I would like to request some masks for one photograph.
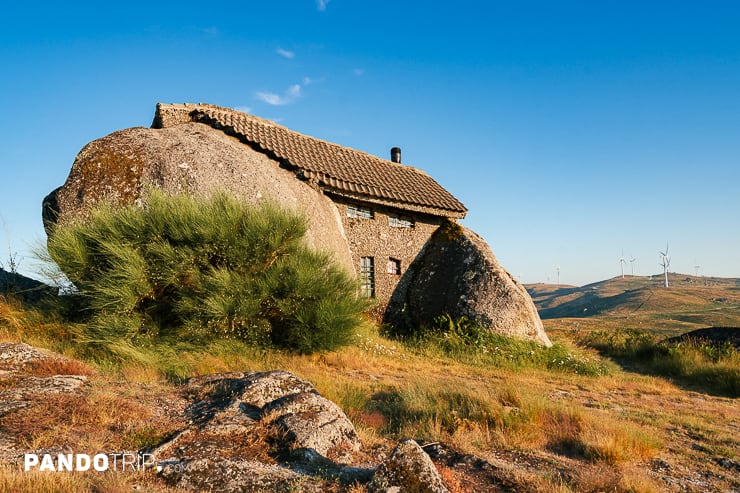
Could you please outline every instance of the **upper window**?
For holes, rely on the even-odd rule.
[[[400,275],[401,273],[401,261],[397,259],[391,258],[388,259],[387,268],[387,273],[389,274],[396,275]]]
[[[374,215],[372,209],[365,207],[354,205],[348,205],[347,212],[347,217],[354,218],[369,219],[373,219]]]
[[[389,226],[393,227],[404,228],[410,228],[414,227],[414,222],[411,218],[400,216],[389,216],[388,219]]]

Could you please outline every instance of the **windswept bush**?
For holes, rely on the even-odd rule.
[[[143,208],[133,205],[117,209],[104,205],[93,210],[87,220],[57,227],[47,244],[50,256],[76,288],[77,313],[84,315],[77,341],[92,346],[101,346],[122,357],[134,355],[139,349],[165,342],[198,344],[221,338],[241,340],[256,345],[273,346],[303,353],[331,349],[347,343],[366,306],[358,296],[355,281],[332,261],[329,255],[309,250],[302,241],[307,227],[305,219],[271,204],[252,207],[222,193],[205,199],[182,195],[170,196],[152,190]]]

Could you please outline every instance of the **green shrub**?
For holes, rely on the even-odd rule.
[[[76,287],[77,292],[73,299],[85,323],[80,326],[76,341],[98,349],[102,347],[123,358],[142,357],[143,351],[158,344],[187,343],[199,345],[218,338],[235,339],[259,346],[273,346],[303,353],[332,349],[347,343],[366,306],[358,296],[356,282],[331,261],[330,255],[309,250],[302,241],[306,231],[306,219],[270,204],[250,207],[224,194],[216,194],[209,198],[196,198],[186,195],[169,196],[152,190],[143,208],[133,205],[116,209],[106,205],[95,208],[87,220],[57,227],[48,242],[49,255]]]

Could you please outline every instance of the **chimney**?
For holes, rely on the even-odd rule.
[[[392,147],[390,153],[391,151],[391,161],[395,163],[401,163],[401,148],[399,147]]]

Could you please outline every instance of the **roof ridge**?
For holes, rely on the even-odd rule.
[[[430,176],[424,170],[407,164],[399,163],[389,160],[368,152],[343,145],[297,131],[273,121],[258,116],[247,112],[208,103],[157,103],[158,106],[162,105],[167,107],[187,109],[191,111],[196,111],[203,108],[208,108],[231,114],[243,115],[252,120],[262,124],[278,128],[300,137],[317,141],[340,150],[347,150],[365,155],[373,159],[377,159],[383,161],[388,164],[419,173],[425,176]]]
[[[406,204],[406,208],[448,217],[464,217],[467,210],[458,200],[421,169],[384,159],[369,153],[295,131],[277,123],[242,111],[205,103],[164,104],[158,102],[153,125],[156,129],[191,122],[202,123],[237,137],[245,144],[258,147],[262,152],[266,152],[300,170],[307,179],[316,180],[319,186],[332,190],[345,191],[369,197]]]

